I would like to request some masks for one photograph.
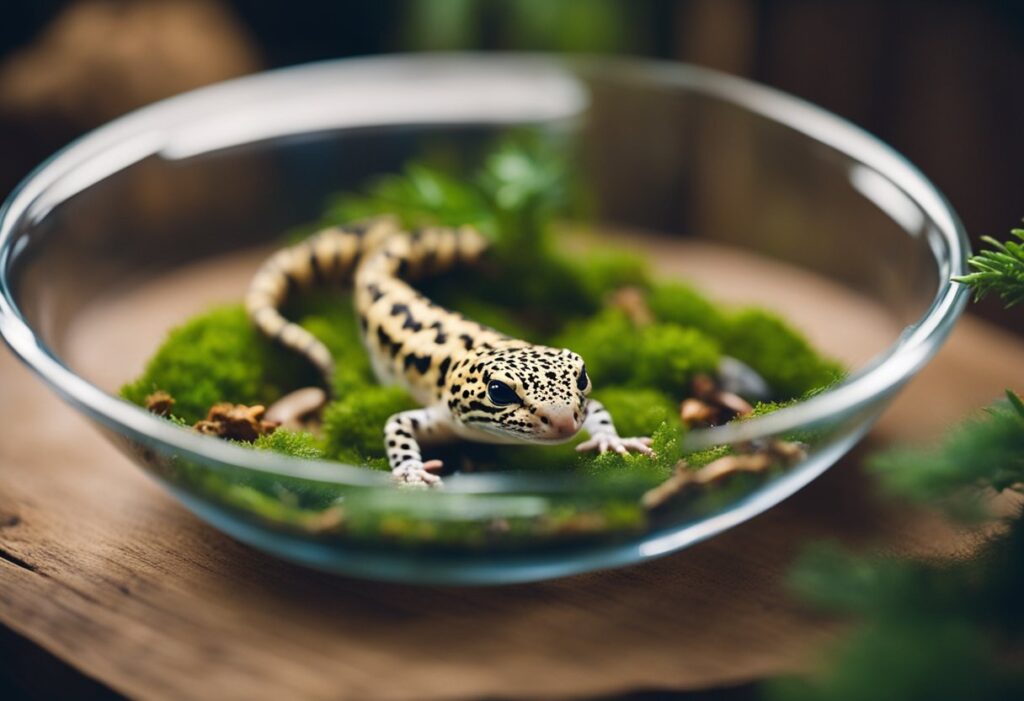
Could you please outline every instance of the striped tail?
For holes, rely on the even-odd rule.
[[[292,291],[304,289],[328,282],[349,280],[366,252],[378,246],[389,236],[398,231],[397,222],[391,217],[381,217],[359,225],[327,228],[298,244],[278,251],[263,264],[251,282],[245,301],[247,311],[250,318],[260,331],[268,337],[308,358],[320,371],[329,385],[334,369],[334,363],[330,352],[322,342],[299,325],[289,321],[280,313],[280,309]]]

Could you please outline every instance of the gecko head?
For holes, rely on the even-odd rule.
[[[462,425],[513,440],[534,443],[559,443],[571,439],[582,427],[591,383],[581,357],[572,351],[524,344],[520,346],[475,349],[453,366],[447,381],[446,398],[451,415]]]

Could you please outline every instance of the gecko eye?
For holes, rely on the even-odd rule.
[[[580,374],[577,381],[577,386],[580,391],[585,391],[589,383],[589,379],[584,365],[581,370]]]
[[[514,390],[504,383],[497,381],[491,381],[488,385],[487,392],[488,398],[494,405],[503,406],[518,403],[520,400]]]

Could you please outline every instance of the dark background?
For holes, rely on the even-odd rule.
[[[0,32],[0,190],[6,193],[30,168],[73,137],[141,104],[199,85],[251,71],[327,58],[409,50],[461,49],[614,52],[688,61],[752,78],[806,98],[859,124],[909,157],[947,194],[975,240],[984,234],[1002,237],[1024,217],[1024,2],[1017,0],[954,1],[710,0],[380,0],[376,2],[278,2],[202,0],[115,1],[7,0]],[[979,311],[993,317],[999,305],[990,304]]]

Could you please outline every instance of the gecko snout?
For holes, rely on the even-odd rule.
[[[559,407],[547,411],[543,417],[541,422],[545,419],[551,433],[556,438],[568,438],[573,436],[580,430],[580,424],[577,416],[570,407]]]

